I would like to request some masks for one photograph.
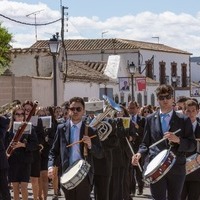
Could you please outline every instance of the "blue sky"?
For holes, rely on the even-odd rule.
[[[176,13],[183,13],[181,12],[188,13],[195,15],[200,9],[200,2],[197,0],[162,0],[164,1],[158,0],[117,0],[119,1],[113,0],[39,0],[41,1],[35,0],[16,0],[16,2],[22,2],[32,4],[36,4],[40,2],[47,4],[51,9],[60,10],[60,4],[69,7],[71,15],[74,16],[86,16],[88,17],[97,16],[104,20],[107,18],[115,16],[121,16],[129,14],[137,14],[144,11],[148,11],[158,13],[166,11],[170,11]]]
[[[43,10],[39,13],[37,13],[37,23],[43,23],[56,20],[60,17],[60,3],[64,6],[69,7],[68,11],[69,15],[69,20],[65,22],[65,30],[68,23],[68,29],[65,33],[65,38],[102,38],[102,32],[106,32],[103,37],[106,38],[121,38],[151,42],[158,42],[158,41],[151,37],[159,37],[159,42],[173,47],[188,51],[195,55],[199,55],[200,49],[200,1],[196,0],[162,0],[164,1],[156,0],[120,0],[122,1],[110,0],[43,0],[39,1],[35,0],[0,0],[0,13],[6,16],[23,22],[34,23],[34,15],[30,16],[27,19],[26,15],[36,11]],[[27,47],[35,42],[35,30],[34,26],[25,26],[0,17],[3,26],[7,27],[10,32],[14,35],[13,47]],[[52,25],[37,27],[37,35],[38,39],[47,39],[51,37],[51,35],[60,30],[60,22],[59,22]]]

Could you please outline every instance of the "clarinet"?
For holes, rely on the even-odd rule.
[[[18,129],[12,140],[9,145],[6,151],[7,158],[8,157],[10,157],[14,150],[13,145],[15,143],[19,142],[19,141],[21,138],[27,125],[31,118],[34,114],[37,106],[38,104],[37,100],[36,102],[35,100],[32,108],[32,109],[29,114],[26,120],[27,121],[24,121]]]

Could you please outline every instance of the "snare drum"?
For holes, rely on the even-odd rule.
[[[197,153],[196,153],[192,155],[188,157],[187,156],[186,163],[186,175],[190,174],[191,173],[200,168],[200,155]]]
[[[146,170],[144,173],[144,179],[149,183],[155,183],[163,177],[171,168],[174,164],[176,159],[175,155],[170,151],[168,150],[163,150],[151,161],[150,162],[147,166]]]
[[[88,173],[90,169],[90,165],[87,161],[80,159],[82,160],[77,160],[73,165],[69,167],[61,177],[60,182],[67,190],[70,190],[74,188],[85,178]]]

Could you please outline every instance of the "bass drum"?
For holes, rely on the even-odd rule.
[[[73,165],[69,167],[61,177],[60,182],[67,190],[70,190],[74,188],[81,183],[81,182],[87,175],[89,171],[91,166],[90,165],[88,162],[82,159],[81,160],[77,160]]]
[[[171,168],[174,164],[176,160],[176,158],[174,154],[171,151],[167,150],[163,150],[151,161],[150,162],[147,166],[146,170],[144,173],[144,180],[149,183],[155,183],[163,177]]]

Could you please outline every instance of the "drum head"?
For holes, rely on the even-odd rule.
[[[78,173],[82,166],[84,162],[84,160],[79,160],[77,161],[73,164],[73,165],[69,167],[63,175],[60,180],[61,184],[65,183],[72,179],[74,178],[72,177],[75,177],[77,173]]]
[[[150,161],[150,162],[147,166],[146,170],[144,174],[144,176],[145,176],[151,173],[159,167],[162,162],[165,158],[168,153],[168,150],[164,149],[166,150],[161,151],[155,158],[154,157],[152,161]]]

